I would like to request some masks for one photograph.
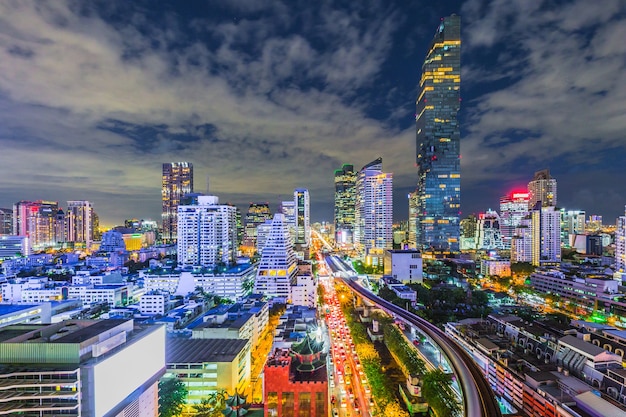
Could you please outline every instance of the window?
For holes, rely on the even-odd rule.
[[[301,392],[298,394],[299,406],[299,410],[298,417],[311,417],[311,393]]]
[[[282,392],[282,400],[281,409],[282,411],[281,415],[285,417],[294,417],[294,392]]]

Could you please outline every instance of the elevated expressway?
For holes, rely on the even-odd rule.
[[[375,295],[349,278],[340,278],[349,288],[360,296],[411,325],[418,328],[432,339],[447,358],[457,378],[463,394],[465,417],[501,417],[501,411],[495,396],[488,382],[478,366],[464,349],[453,341],[441,330],[429,322]]]

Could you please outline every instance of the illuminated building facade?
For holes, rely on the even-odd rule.
[[[625,210],[625,215],[618,217],[617,222],[617,226],[615,234],[615,253],[616,271],[622,274],[622,278],[626,278],[626,208]]]
[[[306,189],[295,189],[294,192],[295,218],[295,244],[304,246],[308,246],[310,241],[310,208],[309,191]]]
[[[528,183],[529,201],[528,209],[531,210],[535,208],[537,202],[541,202],[541,207],[553,207],[557,205],[557,181],[550,174],[549,170],[547,169],[536,172],[532,180]]]
[[[244,246],[251,247],[255,247],[257,240],[257,227],[265,222],[266,220],[271,219],[271,211],[269,205],[266,201],[262,203],[250,203],[248,210],[245,216],[244,237]]]
[[[531,220],[530,215],[521,220],[519,225],[515,229],[514,235],[511,240],[511,250],[510,254],[512,263],[517,263],[521,262],[528,263],[532,262],[532,245]]]
[[[356,175],[353,165],[344,164],[341,169],[335,170],[334,175],[335,192],[334,197],[334,213],[335,241],[338,245],[345,244],[353,244],[353,234],[355,217]]]
[[[493,249],[502,249],[503,245],[500,230],[500,218],[497,212],[489,210],[485,213],[480,213],[477,220],[476,235],[475,234],[476,244],[476,248],[488,250]]]
[[[90,247],[93,240],[93,222],[92,218],[93,212],[93,205],[88,201],[68,201],[65,217],[65,221],[66,233],[65,237],[67,242],[82,243],[88,248]]]
[[[0,208],[0,235],[11,235],[13,227],[13,213],[12,209],[4,208]]]
[[[21,201],[15,204],[13,208],[13,235],[27,236],[32,249],[38,250],[55,246],[57,242],[62,241],[62,237],[58,236],[59,231],[57,227],[57,218],[59,210],[58,202],[46,201],[39,200],[34,202],[28,201]]]
[[[163,163],[162,168],[162,239],[167,242],[173,242],[177,237],[177,219],[178,207],[181,203],[181,200],[185,195],[193,192],[193,165],[188,162],[173,162],[171,163]]]
[[[288,226],[282,213],[276,213],[272,221],[272,227],[267,238],[260,261],[258,265],[256,279],[254,285],[254,293],[264,294],[269,297],[277,299],[277,302],[285,302],[289,301],[291,285],[295,284],[298,271],[297,264],[297,260]]]
[[[575,240],[576,235],[581,235],[585,234],[586,216],[586,212],[581,210],[570,210],[560,209],[561,219],[561,241],[562,245],[570,247],[572,246],[572,242],[570,241],[570,236],[572,237],[572,241]]]
[[[308,334],[301,342],[293,344],[290,349],[276,349],[267,360],[264,370],[264,417],[281,417],[296,416],[325,417],[329,415],[328,404],[328,374],[326,364],[326,355],[323,351],[323,342],[317,341]]]
[[[236,262],[237,250],[236,208],[231,205],[219,204],[217,196],[198,196],[196,205],[179,205],[178,210],[178,236],[177,243],[178,263],[180,267],[193,266],[199,266],[213,268],[217,266],[229,266]]]
[[[423,64],[416,106],[416,159],[418,171],[418,181],[417,185],[418,201],[417,225],[416,234],[418,247],[438,251],[459,251],[460,193],[460,129],[457,117],[460,107],[460,64],[461,48],[460,31],[460,16],[452,15],[442,19]]]
[[[54,324],[8,326],[0,330],[0,361],[4,365],[0,383],[3,387],[2,415],[51,416],[121,416],[158,417],[158,381],[165,371],[165,329],[161,326],[149,326],[135,327],[133,320],[69,320]]]
[[[553,207],[540,207],[538,203],[535,209],[531,211],[531,230],[532,252],[532,264],[535,266],[554,266],[560,264],[561,258],[560,223],[560,212]]]
[[[373,254],[380,255],[381,264],[385,249],[393,249],[393,211],[392,190],[393,174],[382,172],[382,158],[378,158],[364,166],[359,172],[357,177],[356,192],[355,224],[354,241],[356,248],[365,255]]]
[[[418,212],[418,193],[415,191],[408,194],[408,243],[410,248],[416,248],[417,242],[417,238]]]
[[[515,229],[521,224],[521,220],[528,215],[528,210],[529,192],[513,192],[508,195],[500,198],[500,230],[504,249],[510,249],[512,239],[515,234]]]

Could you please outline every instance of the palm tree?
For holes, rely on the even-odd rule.
[[[200,403],[193,406],[194,410],[194,417],[221,417],[221,412],[224,408],[226,399],[229,395],[225,389],[221,389],[210,394],[206,398],[202,399]]]

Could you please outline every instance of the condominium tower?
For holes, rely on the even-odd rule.
[[[251,202],[245,216],[244,235],[244,245],[250,247],[255,247],[257,243],[257,227],[271,218],[271,210],[268,202],[258,203]]]
[[[84,243],[86,248],[90,248],[94,233],[93,226],[93,206],[91,202],[82,200],[84,201],[69,201],[65,215],[66,240],[69,242]]]
[[[550,174],[549,169],[543,170],[535,173],[533,179],[528,183],[529,201],[529,209],[534,209],[537,203],[540,202],[542,207],[555,207],[557,203],[557,181]]]
[[[193,165],[188,162],[174,162],[170,163],[164,163],[162,167],[162,227],[163,231],[162,236],[163,241],[172,242],[177,236],[177,210],[182,198],[186,195],[193,192]]]
[[[353,243],[353,235],[355,215],[356,175],[353,165],[344,164],[341,169],[335,170],[334,175],[335,192],[334,199],[334,212],[335,242],[339,245]]]
[[[178,237],[177,242],[178,264],[183,267],[200,266],[210,268],[220,266],[225,267],[235,263],[237,252],[236,208],[232,205],[220,204],[217,196],[197,196],[197,204],[191,205],[182,205],[178,207]]]
[[[440,251],[459,251],[460,195],[460,129],[457,117],[460,107],[460,46],[460,16],[452,15],[441,20],[422,67],[422,71],[416,103],[416,160],[418,169],[416,238],[418,247]]]
[[[355,245],[360,252],[366,255],[373,253],[381,257],[385,249],[391,249],[393,245],[393,236],[392,231],[393,213],[392,188],[393,174],[382,172],[382,158],[378,158],[364,166],[358,173],[356,185],[356,202],[354,239]]]

